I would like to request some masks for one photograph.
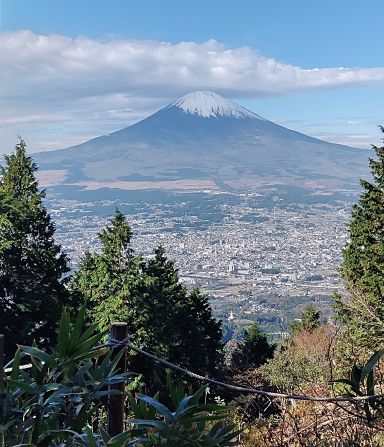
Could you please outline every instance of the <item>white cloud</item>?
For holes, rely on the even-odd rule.
[[[33,139],[34,133],[50,128],[53,134],[55,127],[59,128],[58,138],[72,140],[85,131],[95,135],[114,130],[139,119],[171,99],[192,90],[207,89],[232,97],[255,97],[262,95],[366,83],[384,82],[384,68],[347,68],[339,67],[306,69],[296,66],[281,63],[272,58],[263,57],[251,47],[229,48],[213,40],[204,43],[182,42],[176,44],[152,41],[118,40],[101,41],[82,37],[75,39],[59,35],[38,35],[30,31],[0,32],[0,100],[3,105],[0,112],[1,134],[10,140],[21,130],[30,131]]]
[[[363,133],[342,133],[320,132],[307,132],[312,136],[319,139],[339,144],[360,148],[371,149],[373,143],[381,144],[378,138],[372,140],[372,135],[367,134]]]

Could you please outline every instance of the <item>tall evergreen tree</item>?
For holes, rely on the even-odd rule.
[[[21,139],[13,154],[5,156],[5,166],[0,168],[0,304],[1,311],[0,320],[0,331],[6,334],[6,347],[9,353],[13,352],[15,343],[24,344],[30,343],[34,339],[41,344],[53,335],[63,305],[67,299],[67,293],[62,278],[69,270],[66,257],[54,240],[55,227],[43,204],[45,193],[39,190],[35,174],[37,167],[31,157],[27,156],[25,142]]]
[[[312,331],[321,325],[321,313],[316,307],[309,303],[304,309],[301,315],[300,320],[295,322],[290,325],[290,331],[292,334],[297,333],[302,331],[306,331],[310,332]]]
[[[343,322],[343,330],[339,338],[344,357],[350,361],[357,358],[364,362],[364,357],[370,349],[375,349],[384,342],[384,186],[384,147],[372,146],[377,158],[369,160],[373,181],[361,180],[362,192],[358,201],[353,207],[351,221],[349,227],[349,241],[344,248],[341,270],[349,295],[346,300],[336,295],[335,306],[338,319]],[[382,126],[380,131],[384,132],[384,128]]]
[[[141,347],[171,360],[202,372],[214,374],[222,359],[221,324],[214,319],[206,296],[201,294],[197,290],[190,292],[179,282],[178,273],[172,261],[167,260],[163,247],[156,248],[153,259],[145,260],[140,256],[134,256],[130,246],[131,230],[123,215],[117,209],[111,224],[99,234],[102,244],[101,254],[87,254],[70,283],[71,290],[87,300],[90,318],[98,323],[100,329],[107,329],[113,321],[126,321],[134,342]],[[149,372],[142,362],[138,361],[137,365],[140,372]]]
[[[377,159],[370,158],[369,163],[373,179],[372,183],[362,178],[361,183],[363,191],[360,196],[358,203],[353,207],[352,218],[349,227],[350,240],[343,251],[342,274],[350,287],[356,287],[361,291],[374,293],[380,296],[384,295],[384,173],[384,147],[373,146]],[[384,132],[384,128],[382,126],[380,131]]]
[[[268,359],[272,358],[277,345],[269,343],[267,336],[264,332],[261,331],[258,324],[254,323],[249,328],[244,331],[244,338],[232,355],[232,367],[236,370],[245,371],[251,368],[257,368],[264,364]]]
[[[139,263],[134,259],[133,252],[129,245],[132,234],[130,227],[122,213],[117,208],[115,214],[110,223],[97,235],[101,243],[101,253],[85,253],[79,268],[73,275],[69,284],[73,304],[86,300],[89,320],[98,324],[99,329],[103,331],[110,327],[112,323],[119,321],[127,321],[128,315],[127,305],[128,289],[131,282],[132,271],[139,270]]]

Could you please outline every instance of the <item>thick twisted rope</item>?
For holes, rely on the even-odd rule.
[[[377,400],[384,398],[384,393],[374,395],[356,396],[338,396],[333,398],[312,396],[301,394],[292,394],[272,392],[250,387],[244,387],[230,384],[214,379],[198,374],[176,364],[160,358],[137,347],[130,341],[130,337],[125,338],[127,339],[121,341],[110,338],[108,342],[103,347],[109,346],[113,348],[126,346],[142,356],[146,357],[159,364],[179,372],[189,377],[223,388],[241,393],[252,394],[273,398],[277,398],[289,400],[308,401],[329,403],[344,402],[359,402]]]
[[[273,392],[255,388],[239,386],[220,381],[209,377],[198,374],[183,367],[143,350],[132,343],[129,336],[123,340],[117,340],[110,337],[106,343],[96,346],[93,350],[104,348],[128,347],[135,352],[161,365],[203,382],[218,386],[218,387],[242,393],[264,396],[270,398],[276,398],[288,400],[307,401],[328,403],[349,402],[359,402],[379,400],[384,398],[384,393],[374,395],[354,396],[319,397],[301,394],[293,394]],[[12,361],[5,366],[4,373],[12,372],[12,368],[8,367]],[[20,369],[29,369],[32,365],[28,364],[20,367]]]

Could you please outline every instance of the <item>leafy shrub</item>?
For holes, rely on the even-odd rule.
[[[330,389],[329,385],[331,378],[331,366],[332,346],[335,335],[336,328],[330,325],[324,325],[310,331],[302,330],[291,338],[286,347],[260,369],[265,379],[280,390],[287,392],[305,392],[314,393],[322,395],[327,394]]]
[[[68,313],[64,312],[61,319],[57,345],[50,353],[33,347],[20,346],[12,362],[12,372],[4,378],[4,383],[0,391],[0,446],[26,445],[43,446],[57,445],[64,441],[69,445],[92,419],[97,409],[101,407],[105,398],[119,391],[107,388],[110,385],[127,381],[131,374],[116,374],[115,369],[122,352],[112,360],[111,352],[107,353],[105,349],[97,349],[97,345],[105,334],[101,333],[94,335],[94,325],[85,329],[84,322],[85,309],[82,308],[76,320],[72,323]],[[27,370],[20,367],[20,360],[26,357],[31,363],[31,368]]]
[[[0,384],[0,447],[50,447],[67,446],[100,447],[104,446],[123,447],[157,446],[198,447],[223,447],[232,445],[232,441],[238,434],[234,424],[227,424],[228,411],[223,405],[199,403],[204,393],[204,388],[193,394],[185,395],[184,386],[172,385],[168,379],[166,386],[169,392],[172,405],[172,410],[155,398],[139,394],[135,397],[127,395],[133,418],[127,421],[129,430],[114,437],[109,436],[104,427],[99,427],[96,434],[92,428],[97,412],[105,406],[110,396],[119,392],[109,386],[132,380],[132,373],[116,374],[116,366],[124,351],[113,357],[110,350],[98,346],[105,333],[95,333],[95,325],[85,326],[85,311],[83,307],[73,323],[67,312],[63,313],[60,323],[57,346],[49,352],[32,347],[20,346],[12,362],[12,371]],[[21,367],[21,359],[28,359],[32,365],[28,370]]]
[[[143,429],[138,438],[135,445],[140,446],[144,444],[149,446],[184,447],[221,447],[234,445],[234,440],[242,430],[235,430],[236,424],[226,424],[225,421],[228,417],[228,410],[224,405],[205,403],[198,403],[207,389],[202,388],[195,393],[185,396],[178,393],[172,393],[174,411],[161,403],[157,399],[138,394],[135,399],[130,399],[131,407],[136,418],[129,421],[137,428],[142,427]]]

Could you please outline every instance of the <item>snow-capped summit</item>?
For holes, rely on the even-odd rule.
[[[39,163],[40,171],[49,171],[48,179],[57,172],[65,173],[65,180],[57,180],[64,185],[105,185],[120,185],[132,188],[132,182],[146,183],[149,189],[163,187],[158,185],[159,180],[170,186],[173,181],[185,181],[186,188],[194,188],[195,183],[206,182],[214,188],[256,187],[264,183],[284,183],[285,179],[290,186],[313,184],[334,188],[336,184],[348,188],[359,178],[365,175],[367,163],[366,151],[325,142],[286,128],[264,118],[210,91],[196,91],[182,97],[142,120],[125,128],[66,149],[34,154],[35,160]]]
[[[241,106],[211,91],[195,91],[184,96],[170,104],[167,108],[170,108],[175,106],[183,110],[184,113],[195,115],[206,118],[215,118],[224,117],[242,119],[247,118],[264,120],[263,118]]]

